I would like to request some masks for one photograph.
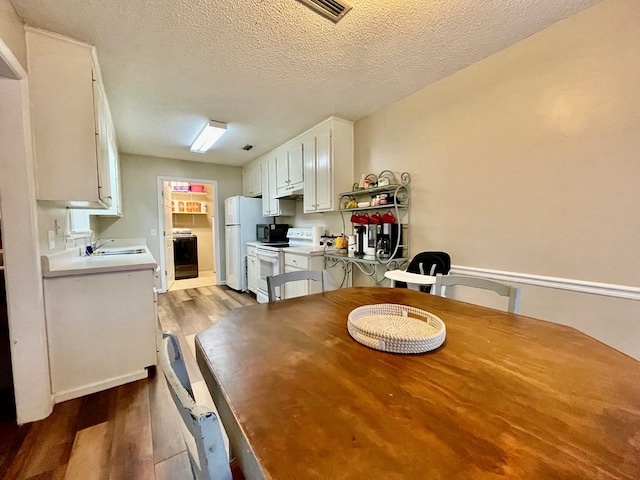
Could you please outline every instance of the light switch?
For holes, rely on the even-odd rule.
[[[48,233],[48,240],[49,248],[50,250],[55,249],[55,231],[53,230],[49,230]]]

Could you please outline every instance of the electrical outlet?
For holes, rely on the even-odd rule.
[[[49,248],[50,250],[55,249],[55,231],[53,230],[49,230],[48,233],[48,240]]]
[[[155,229],[151,229],[150,234],[151,232],[151,236],[156,236],[157,234],[157,230]]]

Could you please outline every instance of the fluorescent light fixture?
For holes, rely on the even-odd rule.
[[[227,131],[227,124],[220,122],[210,120],[208,123],[195,140],[189,149],[193,152],[204,153]]]

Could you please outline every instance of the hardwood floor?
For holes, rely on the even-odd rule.
[[[57,404],[49,418],[19,427],[5,416],[0,416],[0,479],[44,479],[179,480],[192,478],[185,446],[180,433],[180,419],[171,398],[162,374],[152,367],[149,378],[76,399]],[[209,286],[183,290],[172,291],[159,295],[158,304],[159,329],[175,331],[181,345],[197,402],[213,408],[213,404],[195,361],[193,340],[195,335],[212,324],[232,309],[257,303],[252,295],[239,293],[222,286]]]

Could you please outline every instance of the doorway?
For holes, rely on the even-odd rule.
[[[220,268],[220,226],[218,221],[218,192],[216,180],[178,177],[158,177],[159,231],[164,240],[160,250],[161,292],[214,285],[223,283]],[[177,279],[181,275],[176,276],[176,259],[180,270],[183,258],[175,258],[176,254],[184,255],[184,237],[191,238],[189,244],[194,246],[196,252],[190,252],[190,258],[195,258],[196,268],[190,268],[188,278]],[[179,249],[174,248],[177,241]]]

